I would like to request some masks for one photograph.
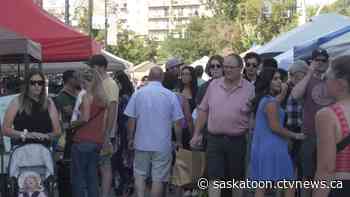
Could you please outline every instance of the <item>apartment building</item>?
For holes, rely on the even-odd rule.
[[[154,1],[150,0],[148,3],[148,35],[156,40],[164,40],[166,36],[170,33],[177,31],[183,32],[186,24],[190,22],[191,17],[198,16],[211,16],[210,10],[206,9],[206,5],[200,0],[160,0]]]
[[[107,2],[108,39],[109,39],[108,43],[112,44],[116,43],[118,27],[134,31],[137,35],[148,36],[159,41],[164,40],[167,35],[174,32],[176,30],[184,31],[184,25],[188,24],[191,17],[198,16],[211,16],[211,12],[206,7],[202,0],[93,0],[94,4],[93,23],[93,29],[104,29],[105,25],[105,3]],[[53,15],[64,21],[65,0],[43,0],[44,8]],[[70,11],[71,15],[70,19],[73,26],[77,25],[78,21],[72,17],[74,12],[77,7],[88,7],[88,0],[69,0],[70,4]]]

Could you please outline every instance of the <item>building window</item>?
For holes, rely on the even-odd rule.
[[[164,8],[164,16],[169,16],[169,12],[168,8]]]
[[[184,10],[184,8],[181,8],[179,11],[179,16],[183,16]]]
[[[195,16],[199,16],[198,10],[195,10],[194,13]]]

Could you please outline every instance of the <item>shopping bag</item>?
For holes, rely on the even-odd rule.
[[[198,179],[203,178],[206,173],[205,174],[206,158],[206,153],[201,151],[192,151],[192,183],[197,183]]]
[[[195,183],[200,177],[203,177],[206,160],[205,153],[203,152],[197,151],[193,151],[180,148],[176,152],[176,158],[175,163],[173,167],[172,184],[176,186],[183,186],[189,184]]]

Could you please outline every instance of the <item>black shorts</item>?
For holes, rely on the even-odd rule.
[[[209,180],[229,180],[233,179],[238,180],[244,180],[245,170],[246,141],[245,135],[237,136],[232,136],[216,135],[208,134],[207,139],[207,156],[208,176]]]

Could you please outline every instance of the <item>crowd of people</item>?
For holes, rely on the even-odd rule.
[[[199,196],[196,181],[200,176],[209,179],[208,192],[209,197],[232,196],[244,196],[247,191],[243,189],[217,188],[215,181],[245,180],[278,182],[284,180],[292,181],[297,180],[307,181],[322,180],[331,186],[331,181],[342,180],[342,188],[297,188],[290,187],[280,188],[278,192],[287,197],[297,196],[306,197],[344,197],[350,195],[350,147],[348,143],[350,116],[350,56],[335,57],[332,61],[325,49],[315,49],[309,61],[297,60],[285,71],[278,68],[278,63],[272,58],[262,60],[258,54],[252,52],[247,54],[242,58],[236,54],[230,54],[224,57],[217,55],[211,56],[204,70],[201,66],[193,68],[184,64],[180,59],[174,58],[167,61],[165,73],[160,67],[153,67],[147,77],[136,91],[127,74],[123,71],[116,72],[113,78],[108,75],[107,70],[108,63],[103,55],[94,55],[89,61],[90,69],[84,72],[68,70],[62,74],[63,87],[54,98],[49,98],[44,88],[46,77],[39,71],[33,70],[25,77],[23,92],[11,102],[6,112],[2,128],[3,134],[12,138],[13,146],[25,143],[40,143],[50,147],[53,143],[54,151],[63,155],[58,160],[68,160],[70,168],[70,180],[73,197],[109,197],[113,186],[117,196],[129,196],[135,193],[137,197],[144,197],[149,189],[152,197],[167,196],[169,185],[175,185],[175,196]],[[200,153],[205,155],[205,162],[196,163],[190,156],[183,160],[180,149],[191,155]],[[255,197],[260,197],[272,192],[273,188],[255,188],[254,193]],[[173,176],[188,176],[190,181],[173,182]],[[193,167],[204,169],[199,176],[195,175]],[[202,79],[203,71],[211,77],[207,82]],[[181,168],[184,173],[179,173],[175,168]],[[181,160],[181,167],[177,166]]]

